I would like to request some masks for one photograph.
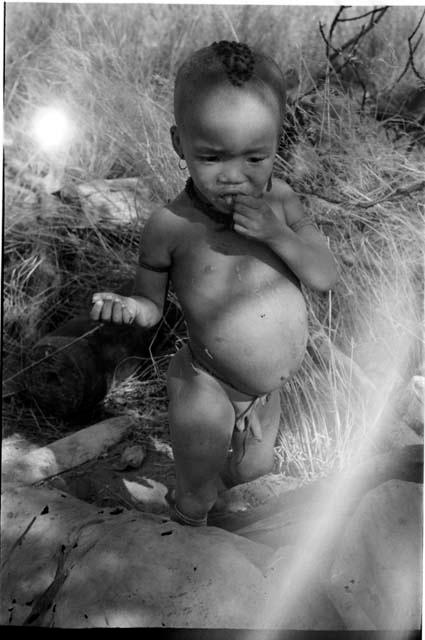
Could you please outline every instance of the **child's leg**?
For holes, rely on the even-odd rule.
[[[262,441],[260,442],[254,438],[249,430],[246,432],[234,431],[232,441],[233,452],[222,475],[222,480],[228,487],[252,480],[272,471],[274,458],[274,447],[279,428],[281,411],[279,389],[270,394],[265,404],[259,402],[255,410],[262,429]]]
[[[169,422],[176,470],[176,488],[175,501],[178,511],[188,518],[200,521],[205,517],[217,499],[217,479],[225,465],[235,420],[234,409],[226,393],[220,384],[210,375],[193,367],[190,355],[187,349],[183,348],[173,358],[168,373]]]

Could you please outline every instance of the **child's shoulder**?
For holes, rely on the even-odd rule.
[[[146,226],[153,230],[159,230],[170,231],[179,225],[179,217],[176,213],[174,206],[173,207],[174,201],[169,203],[160,205],[153,209],[146,222]]]
[[[162,204],[153,209],[143,226],[142,235],[143,242],[157,246],[168,247],[170,250],[178,245],[184,231],[184,217],[180,214],[180,210],[178,205],[179,195],[176,199],[166,204]]]
[[[286,208],[288,207],[296,209],[302,212],[302,206],[300,201],[297,195],[287,182],[282,179],[278,178],[273,178],[273,184],[272,189],[270,194],[272,199],[276,201],[281,203]]]
[[[282,199],[294,198],[296,195],[294,191],[286,181],[280,178],[273,177],[273,181],[272,192],[273,196]]]

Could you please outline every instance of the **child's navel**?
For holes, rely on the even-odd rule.
[[[210,273],[214,271],[216,269],[210,265],[206,265],[203,270],[205,274],[206,273]]]

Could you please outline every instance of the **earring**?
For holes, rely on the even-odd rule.
[[[270,176],[267,183],[266,191],[269,192],[271,191],[272,187],[272,175],[270,175]]]
[[[187,167],[186,162],[184,167],[183,165],[182,167],[181,162],[184,158],[184,156],[182,156],[179,160],[178,165],[179,169],[183,171],[187,169]]]

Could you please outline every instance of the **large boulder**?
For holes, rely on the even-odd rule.
[[[160,516],[150,516],[132,511],[99,509],[53,489],[25,488],[7,490],[3,496],[2,517],[2,597],[1,624],[67,627],[158,627],[249,628],[264,624],[261,616],[267,596],[267,577],[262,569],[273,554],[269,548],[216,528],[190,529]]]
[[[422,553],[422,522],[423,486],[394,479],[370,491],[363,499],[346,527],[337,547],[330,573],[329,593],[333,602],[349,629],[421,629]]]
[[[213,527],[193,528],[180,526],[165,515],[91,505],[54,488],[5,484],[2,507],[2,598],[0,624],[69,627],[151,627],[237,629],[418,629],[420,624],[421,562],[421,450],[410,448],[371,459],[349,474],[290,491],[250,510],[231,513],[221,522],[234,532]]]

